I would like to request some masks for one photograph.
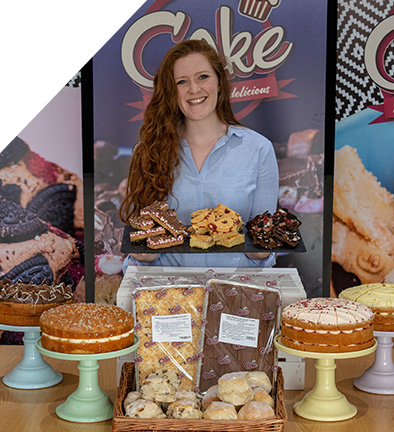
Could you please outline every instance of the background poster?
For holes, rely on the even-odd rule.
[[[124,226],[118,216],[118,208],[123,197],[131,150],[137,139],[143,112],[151,93],[152,79],[166,51],[179,40],[203,37],[229,58],[234,88],[232,103],[237,117],[244,125],[260,132],[273,142],[279,164],[281,190],[279,204],[298,215],[303,223],[301,230],[308,253],[278,256],[277,267],[297,267],[308,296],[321,296],[322,289],[323,185],[325,102],[326,41],[327,5],[325,1],[268,1],[258,2],[265,6],[265,15],[260,16],[247,0],[204,1],[192,2],[182,0],[152,1],[146,2],[93,58],[95,167],[95,243],[96,265],[96,300],[113,302],[122,277],[121,266],[124,257],[118,249]],[[263,62],[261,55],[264,37],[275,37],[280,42],[282,61],[274,68]],[[271,88],[267,94],[260,89]]]
[[[332,259],[332,278],[331,295],[336,296],[342,289],[360,284],[376,282],[394,282],[394,179],[392,165],[394,154],[394,44],[394,0],[383,2],[372,0],[360,3],[338,0],[336,103],[335,154],[334,177]]]
[[[77,74],[26,127],[12,141],[0,154],[0,278],[17,282],[40,284],[43,282],[57,284],[63,282],[72,287],[76,301],[85,301],[84,272],[84,227],[81,112],[81,77]],[[23,333],[6,331],[1,336],[0,343],[6,344],[22,343]]]

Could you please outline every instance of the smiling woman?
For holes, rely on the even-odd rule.
[[[190,214],[199,209],[216,206],[221,203],[239,213],[245,222],[264,211],[276,211],[278,192],[278,171],[276,158],[271,142],[261,135],[242,126],[236,119],[231,109],[230,98],[231,87],[226,72],[226,62],[206,41],[190,40],[179,43],[167,52],[154,79],[154,90],[152,98],[146,110],[139,136],[139,141],[134,148],[130,165],[126,195],[120,209],[121,218],[126,224],[130,217],[138,214],[141,209],[157,200],[166,201],[171,208],[176,208],[179,219],[186,225],[190,225]],[[143,263],[172,266],[212,266],[229,267],[269,266],[275,262],[273,255],[264,253],[247,256],[234,253],[226,257],[221,254],[205,254],[163,254],[159,256],[154,254],[132,256],[127,259],[137,265]]]

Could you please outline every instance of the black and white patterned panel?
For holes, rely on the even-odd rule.
[[[65,85],[67,86],[74,87],[76,88],[81,86],[81,71],[80,71]]]
[[[336,120],[338,121],[371,105],[384,103],[379,87],[371,79],[367,73],[364,61],[364,49],[369,35],[379,22],[388,17],[394,9],[394,0],[338,0],[337,20],[337,61],[336,84]],[[385,55],[385,66],[388,74],[394,77],[394,43],[392,42]]]

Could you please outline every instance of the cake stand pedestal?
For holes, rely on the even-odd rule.
[[[38,389],[50,387],[55,385],[62,381],[63,377],[61,373],[54,371],[50,365],[44,361],[41,355],[36,348],[36,342],[40,335],[40,326],[15,326],[0,324],[0,330],[19,332],[23,332],[24,350],[22,360],[13,369],[10,373],[3,377],[2,382],[9,387],[20,389]]]
[[[292,410],[301,417],[311,420],[326,422],[342,421],[354,417],[357,412],[357,408],[353,405],[349,403],[344,395],[337,390],[335,379],[336,359],[345,359],[359,357],[369,354],[375,351],[377,346],[377,342],[370,348],[360,351],[341,353],[322,353],[296,350],[283,345],[280,335],[277,335],[274,341],[276,348],[282,351],[293,355],[316,359],[315,365],[316,371],[316,379],[314,388],[304,396],[303,400],[295,403]]]
[[[374,335],[377,340],[377,347],[375,355],[375,359],[373,365],[368,369],[364,373],[361,377],[355,379],[353,383],[356,388],[363,391],[376,394],[393,395],[394,393],[394,369],[393,356],[392,352],[394,332],[374,331]]]
[[[56,407],[56,414],[61,418],[72,422],[89,423],[104,421],[111,419],[113,416],[114,405],[108,395],[100,388],[98,378],[98,360],[114,358],[128,354],[136,350],[139,344],[139,338],[135,335],[135,341],[134,345],[121,350],[97,354],[68,354],[51,351],[42,347],[40,337],[36,343],[36,347],[41,354],[58,359],[74,361],[78,361],[79,377],[79,381],[77,390],[69,396],[65,402]]]

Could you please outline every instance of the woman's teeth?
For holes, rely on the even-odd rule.
[[[200,103],[205,100],[205,97],[200,97],[202,98],[194,99],[189,99],[188,102],[192,104],[196,104]]]

